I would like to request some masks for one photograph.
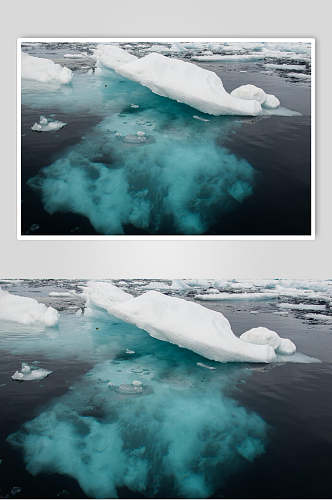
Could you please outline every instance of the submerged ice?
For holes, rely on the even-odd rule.
[[[31,186],[41,191],[44,207],[50,213],[67,211],[85,215],[97,231],[103,234],[123,234],[129,224],[148,233],[163,233],[171,227],[174,234],[203,234],[216,220],[216,214],[226,213],[234,209],[252,194],[254,181],[254,168],[244,159],[239,158],[218,143],[237,125],[224,118],[215,118],[207,124],[193,119],[190,108],[152,94],[147,89],[132,82],[124,82],[113,72],[105,79],[112,88],[112,94],[115,98],[115,108],[79,143],[66,151],[64,155],[43,170],[41,174],[29,181]],[[136,107],[132,107],[135,98]]]
[[[118,489],[125,487],[136,493],[151,497],[161,496],[166,490],[170,497],[185,497],[192,498],[207,497],[222,488],[230,475],[235,474],[265,451],[266,423],[256,414],[248,411],[223,393],[229,384],[236,383],[240,373],[245,377],[245,371],[235,373],[225,367],[222,371],[206,371],[203,377],[201,367],[178,354],[172,359],[165,360],[160,349],[155,356],[142,355],[134,361],[130,360],[110,361],[99,364],[74,385],[68,393],[56,400],[38,416],[8,438],[11,444],[23,449],[27,470],[34,475],[44,472],[70,475],[77,480],[86,495],[96,498],[113,498],[118,496]]]

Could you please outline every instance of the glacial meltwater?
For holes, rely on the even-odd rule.
[[[332,455],[331,399],[332,313],[332,281],[261,280],[256,282],[229,280],[118,280],[100,283],[64,280],[2,280],[0,284],[0,347],[2,363],[0,373],[1,429],[0,446],[1,496],[7,498],[326,498],[331,496],[328,476]],[[286,355],[276,355],[263,363],[241,361],[246,345],[249,353],[273,352],[270,340],[272,330],[275,349],[281,339],[290,339],[297,351]],[[247,330],[258,332],[256,346],[237,339]],[[223,362],[221,357],[235,356],[238,348],[238,362]],[[173,318],[168,313],[168,306],[174,308]],[[213,354],[213,341],[219,354]]]
[[[212,107],[190,96],[189,79],[168,82],[166,74],[163,86],[139,80],[139,73],[127,78],[113,68],[117,61],[110,63],[105,54],[99,55],[95,44],[63,43],[37,43],[23,44],[21,54],[33,56],[32,61],[50,61],[36,74],[31,74],[32,64],[29,58],[22,76],[22,235],[180,235],[310,235],[310,180],[311,176],[310,131],[310,50],[306,44],[287,44],[281,48],[276,44],[253,44],[253,48],[235,44],[211,47],[212,51],[227,54],[214,61],[203,44],[167,44],[137,43],[121,44],[125,59],[164,53],[167,61],[176,59],[215,73],[228,93],[242,85],[254,85],[277,97],[281,105],[276,109],[265,109],[256,116],[243,116],[246,112],[231,110],[232,115],[216,116],[199,110]],[[57,72],[51,62],[60,63]],[[151,70],[158,76],[160,67]],[[204,99],[204,83],[202,79],[202,95]],[[243,106],[250,101],[242,98]]]

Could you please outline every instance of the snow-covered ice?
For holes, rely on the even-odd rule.
[[[50,374],[52,373],[52,371],[41,368],[32,367],[26,363],[22,363],[21,370],[19,370],[14,373],[11,378],[14,380],[20,381],[24,381],[41,380],[45,378]]]
[[[214,115],[250,115],[255,116],[261,113],[261,106],[255,101],[244,101],[231,96],[224,88],[221,80],[214,72],[206,70],[194,64],[173,58],[171,59],[158,53],[152,53],[139,59],[135,58],[132,62],[121,64],[115,68],[118,73],[147,87],[155,93],[189,105],[202,112]]]
[[[55,63],[48,59],[35,57],[23,52],[21,54],[21,73],[22,79],[33,80],[43,83],[47,83],[66,84],[70,83],[72,79],[72,71],[68,68]]]
[[[34,299],[29,297],[20,296],[12,294],[0,288],[0,320],[10,321],[27,325],[39,324],[48,327],[56,325],[58,321],[58,313],[53,307],[48,307]]]
[[[301,310],[299,311],[312,310],[326,310],[326,305],[324,304],[320,304],[300,303],[278,303],[277,306],[282,309]]]
[[[273,292],[253,292],[233,293],[221,292],[216,294],[199,294],[195,295],[195,300],[208,301],[213,301],[234,300],[268,300],[277,298],[277,294]]]
[[[140,296],[135,298],[110,284],[90,283],[85,292],[87,299],[87,313],[92,314],[95,306],[104,308],[110,314],[126,322],[131,323],[146,331],[153,337],[159,340],[166,341],[191,350],[209,359],[221,362],[241,361],[246,362],[272,362],[275,358],[274,350],[269,346],[259,346],[246,343],[239,339],[233,334],[230,324],[223,314],[206,308],[196,303],[173,297],[167,296],[155,291],[147,292]]]
[[[56,131],[62,128],[67,124],[58,120],[50,120],[44,116],[42,115],[41,114],[39,123],[36,122],[30,129],[37,132],[41,132]]]

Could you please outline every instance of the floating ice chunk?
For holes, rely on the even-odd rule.
[[[229,62],[253,61],[257,61],[263,59],[264,57],[263,55],[255,54],[234,54],[230,55],[222,54],[215,54],[211,55],[192,56],[191,59],[192,60],[203,62],[209,62],[222,61],[226,62],[231,61]]]
[[[280,106],[280,102],[278,98],[271,94],[266,94],[264,90],[251,84],[246,84],[248,85],[243,85],[233,90],[230,94],[236,97],[247,100],[255,100],[259,102],[263,106],[269,109],[274,109]]]
[[[203,368],[211,370],[215,370],[216,368],[205,364],[200,362],[197,362],[196,365]]]
[[[74,58],[72,59],[80,58],[84,58],[88,56],[88,54],[86,53],[79,53],[73,54],[67,53],[69,54],[64,54],[63,58]]]
[[[36,368],[32,367],[25,363],[22,363],[21,370],[14,373],[11,378],[14,380],[22,381],[41,380],[45,378],[50,374],[53,372],[51,371],[40,368]]]
[[[244,101],[228,94],[224,88],[221,80],[214,72],[201,68],[194,64],[173,58],[169,58],[160,54],[152,53],[139,59],[135,58],[132,62],[115,65],[113,63],[109,65],[123,76],[140,83],[159,95],[187,104],[203,112],[214,115],[250,115],[255,116],[261,113],[261,106],[255,101]],[[121,51],[125,53],[120,58],[126,59],[126,51]]]
[[[116,70],[122,65],[136,60],[137,57],[122,49],[113,45],[99,44],[97,48],[94,53],[94,57],[96,57],[98,64],[111,69]]]
[[[318,304],[298,303],[278,303],[277,306],[282,309],[301,310],[326,310],[326,305],[322,304]]]
[[[293,355],[296,351],[296,346],[290,339],[282,338],[275,332],[265,327],[259,327],[246,331],[239,337],[244,341],[258,345],[269,345],[274,349],[277,354],[286,355]]]
[[[62,128],[67,124],[58,120],[50,121],[45,117],[40,115],[40,121],[39,123],[35,123],[31,128],[31,130],[39,132],[57,131],[58,130]]]
[[[231,300],[267,300],[276,298],[279,296],[273,292],[259,292],[245,293],[247,292],[241,293],[232,293],[222,292],[217,294],[199,294],[195,296],[196,300],[208,301]]]
[[[170,288],[174,290],[187,290],[191,289],[190,285],[185,282],[184,280],[176,279],[171,281],[173,282],[172,283]]]
[[[35,57],[23,52],[21,53],[21,75],[22,79],[33,80],[43,83],[47,83],[68,84],[72,79],[72,72],[69,68],[61,66],[48,59]]]
[[[265,67],[273,69],[286,70],[303,70],[307,67],[303,64],[304,65],[298,64],[300,65],[292,64],[280,64],[268,63],[264,65],[266,66]]]
[[[309,313],[305,314],[305,316],[306,320],[307,319],[323,321],[332,321],[332,316],[316,313]]]
[[[70,292],[51,292],[50,291],[49,296],[61,297],[64,296],[68,296],[72,297],[73,294]]]
[[[244,342],[234,335],[227,319],[221,313],[206,308],[196,303],[178,298],[167,296],[155,291],[149,291],[140,296],[135,298],[121,291],[121,300],[118,300],[119,289],[111,285],[101,293],[98,284],[89,284],[85,292],[88,298],[89,309],[95,304],[98,307],[103,307],[112,315],[126,322],[135,324],[139,328],[143,329],[156,339],[169,342],[193,351],[211,360],[222,362],[240,361],[245,362],[272,362],[275,358],[274,350],[268,345],[255,345]],[[93,290],[97,287],[97,293]]]
[[[171,288],[168,284],[164,282],[153,281],[151,282],[146,284],[142,286],[140,286],[140,289],[151,290],[168,290]]]
[[[287,74],[288,77],[300,79],[305,80],[311,80],[311,75],[309,74],[299,73],[291,72]]]
[[[9,292],[5,291],[0,288],[0,320],[17,322],[18,323],[30,325],[35,324],[41,324],[50,327],[55,325],[58,321],[58,313],[54,308],[45,306],[44,304],[38,303],[35,299],[11,294]]]

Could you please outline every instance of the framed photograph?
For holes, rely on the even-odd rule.
[[[315,65],[314,40],[294,38],[266,39],[243,38],[135,39],[27,38],[18,40],[18,131],[17,200],[18,212],[17,235],[20,239],[315,239],[315,123],[314,119]]]
[[[329,498],[330,481],[322,480],[322,470],[328,471],[331,463],[331,366],[332,280],[252,279],[140,279],[90,280],[61,279],[0,280],[0,397],[1,491],[4,498],[125,498],[226,498],[230,499],[289,498]],[[310,469],[311,482],[303,481],[303,474]]]

